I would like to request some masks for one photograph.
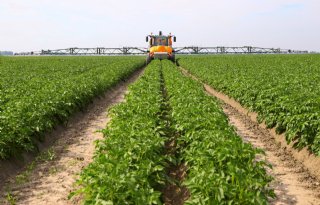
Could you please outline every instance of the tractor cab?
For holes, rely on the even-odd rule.
[[[146,37],[146,42],[149,42],[149,46],[147,59],[147,63],[154,59],[160,59],[160,60],[164,59],[168,59],[173,61],[175,60],[175,56],[174,51],[172,47],[172,39],[175,43],[176,39],[176,37],[170,34],[168,35],[162,35],[162,33],[160,30],[159,35],[153,35],[152,33]]]
[[[171,38],[170,41],[171,43],[169,43],[169,37],[163,36],[154,36],[150,38],[149,47],[150,48],[154,46],[172,46],[172,43]]]

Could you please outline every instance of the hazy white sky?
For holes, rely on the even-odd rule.
[[[320,51],[320,0],[198,0],[194,1],[188,0],[88,0],[0,0],[0,50],[25,51],[74,47],[106,47],[133,46],[146,47],[145,36],[151,32],[157,33],[161,29],[165,34],[171,32],[177,36],[177,42],[174,46],[187,46],[191,45],[204,46],[254,46],[295,49],[303,49]]]

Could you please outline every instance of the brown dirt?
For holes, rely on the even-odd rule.
[[[172,181],[173,182],[167,184],[164,189],[163,192],[163,196],[164,204],[167,205],[183,205],[185,201],[189,198],[190,194],[188,189],[185,186],[181,185],[186,176],[187,167],[183,164],[178,164],[180,165],[170,167],[168,176]]]
[[[169,162],[167,168],[166,166],[166,170],[167,178],[166,183],[162,189],[162,199],[165,205],[183,205],[185,201],[190,197],[190,193],[186,186],[182,185],[187,173],[187,168],[183,162],[176,163]],[[162,116],[163,120],[167,121],[166,124],[165,136],[168,138],[165,143],[164,147],[165,151],[166,158],[177,158],[178,153],[177,140],[181,135],[172,127],[170,125],[172,121],[170,113],[166,112],[170,110],[170,106],[166,103],[164,103],[162,109],[163,107]],[[161,75],[161,79],[162,83],[161,88],[164,101],[168,102],[168,98],[163,79],[162,72]]]
[[[267,132],[252,122],[247,116],[240,113],[234,108],[232,106],[225,104],[224,107],[224,111],[227,115],[231,124],[235,127],[238,134],[245,141],[252,144],[253,146],[264,150],[267,156],[258,156],[265,158],[266,161],[271,164],[273,168],[268,170],[269,174],[275,177],[272,187],[275,191],[277,198],[269,201],[271,202],[269,203],[278,205],[283,204],[320,204],[320,200],[317,195],[320,191],[317,181],[307,172],[301,164],[294,159],[286,149],[282,149],[280,145],[276,143],[274,138]]]
[[[215,90],[204,82],[204,87],[208,94],[214,96],[222,101],[225,114],[228,116],[230,122],[235,128],[237,132],[243,139],[245,141],[252,144],[253,146],[264,150],[266,155],[257,157],[264,157],[267,162],[271,164],[273,168],[267,170],[275,179],[271,185],[277,196],[275,199],[270,199],[270,203],[276,205],[292,204],[299,205],[320,205],[320,157],[317,157],[309,153],[307,149],[299,151],[286,144],[284,135],[278,135],[275,133],[275,129],[267,129],[264,123],[259,124],[257,121],[257,113],[251,112],[243,107],[235,100]],[[188,73],[185,69],[181,68],[183,73],[198,81],[200,80]]]
[[[95,149],[94,141],[104,138],[102,133],[96,131],[104,128],[110,120],[107,116],[107,108],[124,100],[124,96],[127,91],[128,85],[136,80],[142,73],[144,69],[140,69],[133,74],[128,80],[120,83],[116,86],[108,91],[101,97],[95,100],[84,112],[76,114],[70,121],[66,127],[60,127],[45,138],[52,137],[57,139],[50,148],[54,154],[53,160],[45,160],[38,163],[27,178],[27,182],[19,183],[15,182],[15,170],[12,170],[14,174],[6,181],[5,187],[10,189],[10,193],[16,203],[25,205],[32,204],[38,205],[39,204],[57,205],[80,204],[81,201],[79,197],[72,200],[67,199],[70,192],[75,190],[75,182],[81,170],[91,162]],[[3,188],[0,193],[0,203],[5,204],[9,203],[2,199],[7,194]],[[10,167],[14,168],[15,164]]]
[[[186,186],[182,185],[183,182],[186,177],[187,173],[187,165],[186,167],[184,163],[179,163],[178,165],[172,164],[174,163],[169,163],[169,167],[167,167],[167,172],[168,180],[165,185],[162,191],[163,195],[162,198],[164,202],[165,205],[183,205],[186,200],[190,197],[190,193]],[[172,155],[174,157],[177,153],[177,139],[178,135],[177,135],[166,141],[165,145],[166,155],[168,156]]]

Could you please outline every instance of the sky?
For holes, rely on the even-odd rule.
[[[160,29],[165,34],[171,33],[177,36],[177,41],[173,46],[251,46],[316,51],[320,51],[320,0],[185,0],[50,0],[0,0],[0,50],[8,50],[16,52],[33,51],[74,47],[120,47],[127,46],[148,47],[144,37],[152,32],[157,34]]]

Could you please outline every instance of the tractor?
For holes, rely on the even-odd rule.
[[[148,55],[147,54],[146,64],[150,63],[153,59],[160,59],[160,60],[164,59],[168,59],[174,62],[175,62],[175,52],[173,48],[172,47],[172,39],[174,43],[175,41],[176,43],[176,36],[172,36],[170,32],[169,35],[163,35],[161,31],[159,31],[159,35],[153,35],[152,33],[146,37],[146,42],[149,42]]]

